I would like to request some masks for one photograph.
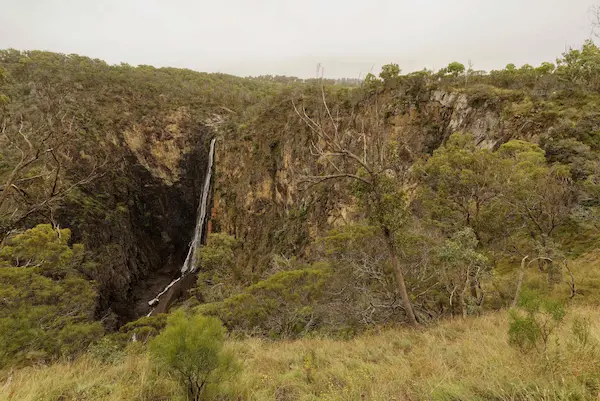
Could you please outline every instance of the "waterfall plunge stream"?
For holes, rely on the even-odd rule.
[[[191,243],[185,260],[181,268],[180,276],[167,285],[156,297],[148,302],[149,306],[153,307],[160,302],[160,298],[187,275],[195,273],[196,269],[195,261],[198,248],[204,241],[204,228],[207,217],[207,211],[209,196],[211,188],[211,184],[216,138],[213,138],[210,143],[208,166],[206,174],[201,198],[197,213],[197,219],[193,239]],[[155,309],[152,309],[147,316],[151,316]]]

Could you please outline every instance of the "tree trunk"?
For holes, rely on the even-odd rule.
[[[511,308],[515,308],[517,305],[520,295],[522,284],[524,279],[525,269],[526,265],[525,264],[529,256],[528,255],[523,258],[521,262],[521,266],[518,279],[516,291],[511,305]]]
[[[463,319],[466,319],[468,316],[468,307],[466,295],[467,294],[468,286],[464,286],[464,287],[461,294],[460,293],[461,310],[461,314]]]
[[[460,316],[464,319],[466,319],[468,315],[467,305],[465,299],[466,292],[466,288],[457,293],[456,299],[457,297],[457,302],[460,307]]]
[[[471,277],[469,284],[470,290],[470,294],[472,298],[476,301],[480,298],[479,297],[477,289],[477,282],[474,276],[472,279]]]
[[[387,227],[383,226],[382,229],[390,255],[395,277],[405,310],[410,324],[415,327],[419,325],[416,319],[408,293],[405,282],[404,277],[397,254],[395,243],[390,231]]]

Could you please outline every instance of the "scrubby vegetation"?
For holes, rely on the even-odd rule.
[[[229,394],[229,399],[252,400],[425,400],[472,399],[517,400],[595,400],[599,389],[598,338],[600,317],[596,308],[572,308],[563,323],[553,334],[558,341],[551,341],[545,354],[523,352],[509,344],[507,314],[494,314],[443,322],[424,331],[408,329],[380,329],[343,342],[338,339],[318,338],[274,342],[258,338],[229,341],[229,346],[242,362],[243,372],[230,387],[221,387],[222,394]],[[146,354],[140,352],[135,343],[114,363],[105,364],[86,356],[73,362],[61,362],[48,367],[33,367],[5,374],[0,399],[21,401],[71,399],[86,400],[172,400],[185,399],[185,388],[180,389],[174,376],[161,375]]]

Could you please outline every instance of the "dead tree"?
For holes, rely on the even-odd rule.
[[[0,170],[0,243],[7,234],[31,216],[49,213],[48,220],[52,220],[52,208],[76,187],[89,183],[100,176],[102,168],[106,163],[106,158],[100,159],[88,156],[84,159],[80,156],[79,139],[75,126],[75,119],[66,112],[44,112],[31,116],[16,112],[12,113],[5,109],[0,111],[0,158],[4,163],[4,171]]]
[[[320,116],[310,117],[304,106],[300,107],[293,103],[295,112],[313,133],[314,139],[311,143],[311,153],[320,160],[325,161],[332,174],[310,175],[301,178],[311,186],[331,181],[350,180],[362,184],[370,203],[369,217],[378,225],[386,245],[398,289],[408,321],[413,327],[418,325],[408,292],[397,246],[396,235],[396,227],[390,222],[389,197],[389,178],[395,176],[394,188],[402,187],[402,175],[407,176],[407,171],[400,171],[399,166],[386,164],[384,131],[375,124],[361,124],[360,131],[349,126],[342,130],[339,116],[335,117],[327,103],[324,86],[322,86],[319,103],[322,108]],[[362,154],[357,154],[353,149],[352,144],[355,148],[362,145]],[[371,131],[370,141],[367,141],[367,130]],[[361,144],[357,145],[362,138]]]
[[[553,262],[552,258],[542,257],[538,257],[531,260],[526,265],[526,262],[530,255],[527,255],[522,258],[517,285],[517,286],[513,300],[511,304],[511,308],[515,308],[517,306],[521,291],[522,286],[524,279],[526,269],[532,262],[544,260],[549,262]]]

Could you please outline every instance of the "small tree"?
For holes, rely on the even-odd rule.
[[[465,70],[466,70],[464,64],[463,64],[459,62],[453,62],[448,65],[447,69],[447,73],[455,77],[457,77],[463,74],[464,74]]]
[[[232,294],[235,287],[235,283],[239,281],[239,270],[236,269],[234,250],[238,244],[235,238],[225,233],[211,233],[208,238],[208,243],[200,248],[198,253],[196,262],[198,267],[197,287],[203,301],[208,302],[219,301]]]
[[[69,245],[71,234],[69,229],[56,229],[48,225],[39,225],[24,232],[10,235],[0,246],[0,340],[0,366],[18,364],[34,361],[49,361],[60,356],[69,357],[76,355],[101,336],[103,331],[101,323],[93,321],[96,304],[97,294],[93,284],[86,280],[80,272],[86,268],[83,245],[77,244]]]
[[[451,309],[456,298],[458,306],[460,306],[463,318],[467,316],[469,311],[469,306],[475,304],[480,305],[483,300],[483,294],[478,298],[477,290],[480,278],[487,269],[488,263],[487,258],[482,254],[476,251],[478,245],[478,241],[471,228],[466,228],[454,234],[441,248],[439,252],[439,258],[442,263],[442,275],[450,293],[449,300]],[[467,295],[469,290],[471,290],[470,299]]]
[[[524,292],[520,298],[519,305],[521,310],[511,309],[509,316],[510,320],[509,325],[509,343],[523,352],[528,352],[536,349],[545,352],[551,336],[554,332],[561,324],[566,314],[566,310],[561,302],[544,298],[535,292]]]
[[[387,88],[392,88],[397,85],[401,70],[397,64],[387,64],[383,66],[379,76],[383,81]]]
[[[467,227],[471,229],[479,242],[483,245],[487,245],[505,236],[514,213],[501,200],[505,191],[502,183],[510,170],[499,159],[497,153],[484,148],[477,148],[473,135],[458,133],[454,133],[443,146],[436,150],[430,158],[416,166],[415,171],[422,184],[418,192],[418,200],[425,215],[446,233],[450,235]]]
[[[408,322],[414,326],[418,325],[406,284],[404,270],[400,260],[397,237],[397,233],[405,227],[408,215],[408,201],[404,190],[408,179],[408,167],[412,152],[406,144],[388,140],[384,129],[371,121],[358,121],[360,118],[349,118],[350,124],[344,125],[338,111],[333,113],[327,104],[325,90],[322,86],[322,110],[317,110],[314,117],[309,116],[305,108],[300,109],[293,103],[295,112],[310,129],[314,135],[311,145],[311,151],[319,162],[324,162],[331,174],[306,175],[302,180],[308,182],[310,186],[327,182],[349,180],[353,182],[360,202],[372,224],[378,227],[385,242],[396,282]]]
[[[175,375],[186,389],[189,400],[198,401],[208,396],[210,392],[218,391],[219,385],[234,376],[238,367],[232,354],[224,349],[225,330],[219,320],[215,318],[196,315],[189,317],[182,311],[178,311],[169,317],[166,329],[151,342],[150,351],[152,355],[164,370]]]

